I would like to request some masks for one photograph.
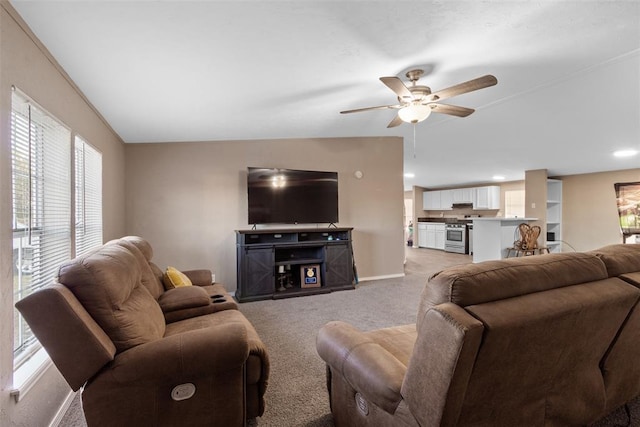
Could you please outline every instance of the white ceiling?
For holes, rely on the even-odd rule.
[[[125,142],[193,141],[370,136],[401,136],[405,138],[405,172],[415,173],[415,178],[405,179],[405,187],[416,185],[431,187],[485,183],[497,174],[509,180],[523,180],[525,170],[548,169],[550,176],[640,167],[640,156],[624,159],[613,158],[613,150],[640,147],[640,1],[214,1],[45,1],[11,0],[13,6],[98,110]],[[499,85],[443,101],[477,109],[467,119],[435,114],[415,127],[407,124],[391,129],[385,128],[396,112],[387,110],[341,115],[340,110],[397,103],[394,93],[378,80],[382,76],[400,76],[417,65],[428,72],[419,82],[437,90],[490,73],[497,77]]]

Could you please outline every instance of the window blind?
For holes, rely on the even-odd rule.
[[[74,141],[75,175],[75,244],[76,256],[84,254],[94,247],[101,245],[103,240],[102,229],[102,154],[81,138],[76,136]]]
[[[71,257],[71,176],[70,171],[71,131],[17,90],[12,95],[11,132],[13,218],[13,274],[14,302],[51,283],[56,277],[58,266]],[[14,369],[41,347],[19,312],[14,309]]]

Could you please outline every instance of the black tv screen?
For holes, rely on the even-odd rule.
[[[249,167],[247,180],[248,196],[248,224],[289,224],[338,223],[338,172],[309,171],[299,170]]]

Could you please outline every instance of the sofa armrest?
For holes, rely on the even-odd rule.
[[[97,373],[107,364],[113,360],[116,353],[116,347],[107,335],[84,308],[72,292],[62,284],[54,283],[18,301],[15,305],[24,317],[33,332],[47,352],[71,388],[75,391],[79,390],[85,382]]]
[[[464,309],[452,303],[443,303],[418,316],[417,322],[418,334],[402,389],[402,394],[410,410],[420,425],[456,425],[462,408],[468,383],[482,339],[484,328],[483,324]]]
[[[193,285],[198,286],[206,286],[212,284],[212,272],[208,269],[199,269],[195,270],[182,271],[183,275],[184,274],[189,278]]]
[[[177,384],[198,377],[204,377],[240,366],[246,362],[249,354],[249,347],[246,328],[242,324],[232,323],[218,325],[211,327],[188,331],[136,346],[116,356],[111,368],[112,376],[115,380],[123,383],[154,384],[173,383]]]
[[[163,312],[164,313],[204,306],[211,304],[211,299],[208,293],[203,288],[196,286],[184,286],[167,290],[158,298],[158,302]]]
[[[321,328],[317,336],[316,345],[318,353],[323,360],[331,367],[334,372],[341,374],[348,383],[368,400],[393,415],[402,398],[400,391],[406,370],[404,365],[385,349],[351,325],[340,321],[332,321]]]

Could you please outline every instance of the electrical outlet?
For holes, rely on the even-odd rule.
[[[212,273],[211,275],[211,279],[212,283],[215,283],[215,273]]]
[[[531,208],[534,209],[536,208],[536,203],[534,202],[532,203],[531,204]]]

